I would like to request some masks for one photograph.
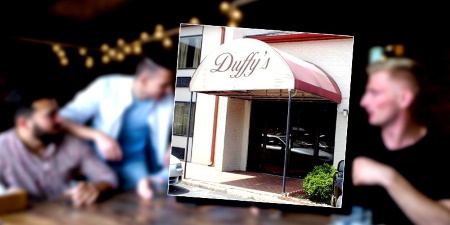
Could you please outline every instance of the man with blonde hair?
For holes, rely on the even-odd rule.
[[[416,61],[410,58],[402,57],[391,57],[369,65],[367,71],[369,76],[365,92],[359,104],[367,111],[369,124],[380,128],[381,136],[369,137],[375,143],[367,145],[367,154],[361,155],[355,158],[352,165],[352,182],[355,187],[353,194],[354,204],[372,210],[374,223],[395,224],[450,224],[450,191],[442,182],[448,177],[448,167],[449,151],[441,143],[449,138],[442,132],[419,121],[418,112],[422,109],[419,101],[422,96],[425,85],[425,77],[424,68]]]

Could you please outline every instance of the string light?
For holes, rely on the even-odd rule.
[[[200,20],[196,17],[192,17],[189,21],[190,24],[200,24]]]
[[[143,31],[145,32],[141,32],[140,37],[141,40],[144,41],[148,41],[150,38],[150,36],[147,32]]]
[[[138,41],[134,41],[136,42],[133,42],[132,46],[132,50],[134,54],[138,55],[141,54],[142,50],[141,43]]]
[[[116,60],[119,61],[119,62],[124,60],[125,56],[122,52],[118,52],[116,55]]]
[[[239,22],[241,21],[243,17],[243,13],[237,8],[237,5],[240,3],[235,3],[231,4],[230,2],[226,1],[222,1],[219,6],[221,13],[227,15],[229,18],[230,19],[227,24],[228,27],[237,27],[239,26]]]
[[[229,21],[227,25],[229,27],[237,27],[238,26],[237,22],[233,21]]]
[[[87,56],[88,51],[99,51],[103,53],[101,57],[101,62],[107,64],[111,62],[111,60],[122,61],[126,58],[127,55],[133,54],[138,55],[142,53],[142,44],[152,41],[160,41],[164,48],[169,48],[173,47],[173,42],[170,36],[178,34],[180,28],[174,28],[169,30],[165,30],[162,24],[156,24],[153,35],[151,35],[145,31],[141,32],[138,39],[128,44],[123,38],[117,39],[117,47],[111,47],[105,43],[101,44],[100,48],[92,48],[63,43],[55,43],[51,41],[37,40],[32,40],[34,42],[43,43],[51,46],[52,50],[57,56],[61,65],[66,67],[69,63],[69,60],[63,48],[77,48],[79,55],[85,57],[85,66],[91,69],[94,65],[94,58],[91,56]],[[227,26],[232,27],[237,27],[242,19],[244,14],[236,7],[247,4],[256,0],[242,1],[236,0],[231,3],[228,1],[222,1],[219,5],[219,9],[222,14],[226,15],[229,19]],[[395,45],[393,51],[398,55],[403,54],[403,46],[399,46]],[[195,17],[191,17],[189,21],[190,24],[200,24],[199,18]],[[22,38],[25,40],[31,40],[31,39]]]
[[[231,6],[229,2],[225,1],[224,1],[220,3],[219,8],[222,13],[227,13],[229,10]]]
[[[120,37],[117,41],[117,45],[120,46],[124,46],[125,44],[125,40],[121,38]]]
[[[87,58],[86,56],[85,65],[87,68],[92,68],[94,64],[94,60],[92,56],[88,56]]]
[[[110,57],[114,57],[116,54],[117,53],[115,49],[110,49],[108,50],[108,54]]]
[[[61,46],[58,44],[53,44],[52,47],[52,49],[55,53],[61,50]]]
[[[62,58],[60,58],[60,63],[62,66],[66,66],[70,63],[69,62],[68,58],[64,57]]]
[[[65,51],[61,49],[62,50],[60,50],[56,52],[57,56],[61,58],[66,56]]]
[[[80,49],[79,47],[79,52],[80,56],[85,56],[87,53],[87,49],[85,47],[81,47]]]
[[[107,55],[103,55],[101,59],[104,64],[108,64],[110,61],[110,57]]]
[[[233,9],[231,12],[231,13],[230,17],[234,20],[239,21],[242,19],[242,12],[238,9]]]
[[[164,38],[163,43],[162,41],[163,47],[168,48],[172,47],[172,41],[169,37],[165,37],[167,38]]]
[[[164,34],[164,29],[162,25],[161,24],[157,24],[155,28],[155,31],[153,37],[154,35],[155,40],[161,40],[163,38]]]
[[[123,46],[123,52],[128,55],[129,54],[131,53],[131,49],[130,45],[127,45]]]
[[[109,48],[108,44],[105,43],[101,45],[100,49],[102,52],[106,52],[110,49]]]

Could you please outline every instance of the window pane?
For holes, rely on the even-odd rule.
[[[197,68],[200,62],[201,44],[202,40],[202,36],[192,36],[188,37],[180,37],[179,45],[178,62],[178,68]]]
[[[173,135],[182,136],[187,136],[188,121],[189,107],[189,102],[176,102],[175,105],[174,115],[173,126]],[[194,116],[195,108],[195,104],[193,101],[192,106],[191,117],[191,121],[190,137],[194,136],[193,135]]]

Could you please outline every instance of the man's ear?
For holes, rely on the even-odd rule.
[[[16,119],[16,126],[21,127],[23,128],[28,126],[27,123],[27,118],[23,116],[18,116]]]
[[[147,82],[149,80],[149,76],[144,72],[145,73],[140,74],[138,78],[139,82],[143,83],[143,84]]]
[[[400,107],[403,109],[409,108],[412,104],[413,102],[415,97],[413,91],[407,88],[403,88],[401,91],[400,96],[400,100],[399,98],[400,103]]]

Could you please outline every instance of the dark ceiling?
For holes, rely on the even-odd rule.
[[[11,90],[21,86],[25,87],[50,85],[59,91],[62,101],[69,99],[73,94],[97,76],[110,73],[133,73],[136,62],[129,58],[120,63],[101,64],[97,61],[93,69],[87,69],[75,50],[67,50],[67,54],[71,61],[68,67],[61,67],[57,58],[48,45],[26,42],[10,38],[19,37],[62,42],[86,46],[98,47],[103,43],[115,45],[117,38],[123,38],[127,41],[136,40],[143,30],[151,34],[157,24],[162,24],[166,29],[179,27],[179,23],[187,23],[192,16],[198,17],[203,25],[227,25],[228,18],[219,11],[220,0],[164,1],[136,0],[26,0],[23,1],[1,1],[0,9],[0,96],[4,97]],[[405,45],[406,53],[422,60],[429,68],[436,83],[450,84],[450,52],[449,35],[442,30],[447,27],[445,13],[438,10],[445,7],[435,6],[431,12],[424,5],[416,6],[422,11],[413,11],[410,7],[387,5],[372,2],[363,5],[345,4],[341,2],[327,3],[323,2],[305,1],[295,5],[294,1],[282,0],[273,1],[259,0],[240,7],[243,14],[242,27],[318,33],[351,35],[355,36],[352,80],[351,87],[350,127],[358,127],[359,121],[355,119],[364,114],[357,105],[364,89],[366,77],[364,69],[368,61],[368,51],[371,46],[401,43]],[[172,51],[176,51],[178,37],[174,35]],[[433,13],[425,16],[426,10]],[[444,88],[444,92],[448,97],[448,90]]]

